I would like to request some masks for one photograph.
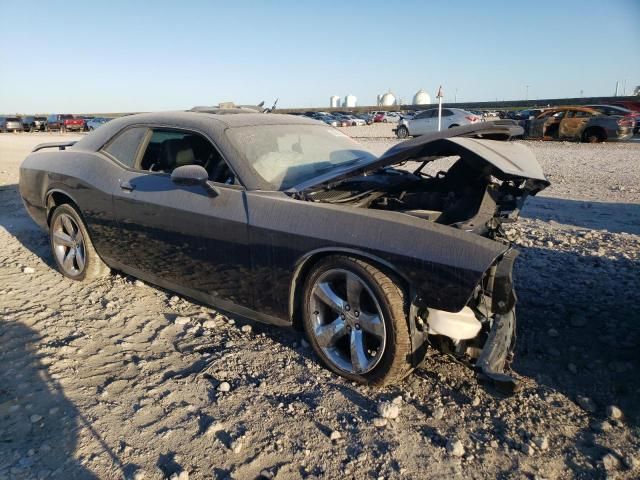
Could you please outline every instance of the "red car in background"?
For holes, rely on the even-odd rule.
[[[47,117],[47,123],[46,130],[49,131],[58,130],[62,132],[67,130],[71,131],[75,130],[79,131],[83,131],[85,127],[85,120],[81,118],[77,118],[70,114],[52,114]]]

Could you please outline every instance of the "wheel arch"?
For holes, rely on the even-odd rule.
[[[45,197],[46,217],[47,221],[47,225],[49,225],[52,214],[56,207],[65,204],[72,204],[79,212],[79,206],[75,199],[65,191],[55,188],[48,191]]]
[[[597,133],[598,137],[599,137],[600,141],[606,141],[608,137],[606,129],[604,127],[597,125],[591,125],[584,129],[581,136],[581,141],[586,141],[588,134],[592,132]]]
[[[405,291],[407,295],[411,295],[411,283],[407,277],[393,265],[389,262],[375,255],[359,250],[341,247],[325,247],[307,253],[299,259],[294,268],[289,291],[289,320],[294,328],[298,329],[302,328],[301,320],[302,294],[307,276],[313,267],[324,258],[335,255],[347,256],[360,259],[369,263],[391,275],[399,281],[401,288]]]

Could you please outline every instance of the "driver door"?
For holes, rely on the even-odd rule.
[[[433,109],[422,112],[411,121],[410,122],[410,135],[422,135],[437,130],[437,120],[437,110]]]
[[[131,168],[123,168],[114,192],[114,209],[120,235],[118,239],[118,260],[123,270],[166,288],[224,306],[221,300],[251,308],[253,301],[252,289],[248,281],[250,266],[246,212],[243,201],[244,189],[232,181],[231,173],[216,147],[199,133],[185,130],[146,127],[145,138],[137,152]],[[170,174],[176,167],[195,164],[205,167],[210,175],[210,185],[215,188],[215,195],[200,185],[187,186],[173,184]]]

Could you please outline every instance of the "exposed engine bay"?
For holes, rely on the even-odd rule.
[[[417,159],[419,167],[411,171],[401,169],[404,165],[383,168],[369,174],[345,180],[337,185],[311,191],[305,196],[305,200],[365,208],[396,211],[437,223],[450,226],[492,238],[499,237],[501,223],[515,221],[526,197],[531,193],[535,194],[540,188],[531,180],[502,175],[488,164],[479,169],[459,157],[447,172],[441,171],[434,175],[423,172],[424,167],[435,158]]]

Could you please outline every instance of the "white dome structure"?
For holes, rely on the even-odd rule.
[[[350,95],[345,96],[344,102],[344,106],[350,108],[356,107],[357,102],[357,98],[353,95],[349,94]]]
[[[383,94],[380,100],[380,106],[392,106],[396,104],[396,97],[390,92],[386,92],[388,93]]]
[[[334,95],[330,97],[330,107],[332,108],[336,108],[340,107],[340,97],[336,95]]]
[[[424,105],[431,104],[431,99],[429,95],[425,90],[421,89],[414,95],[413,100],[413,105]]]

